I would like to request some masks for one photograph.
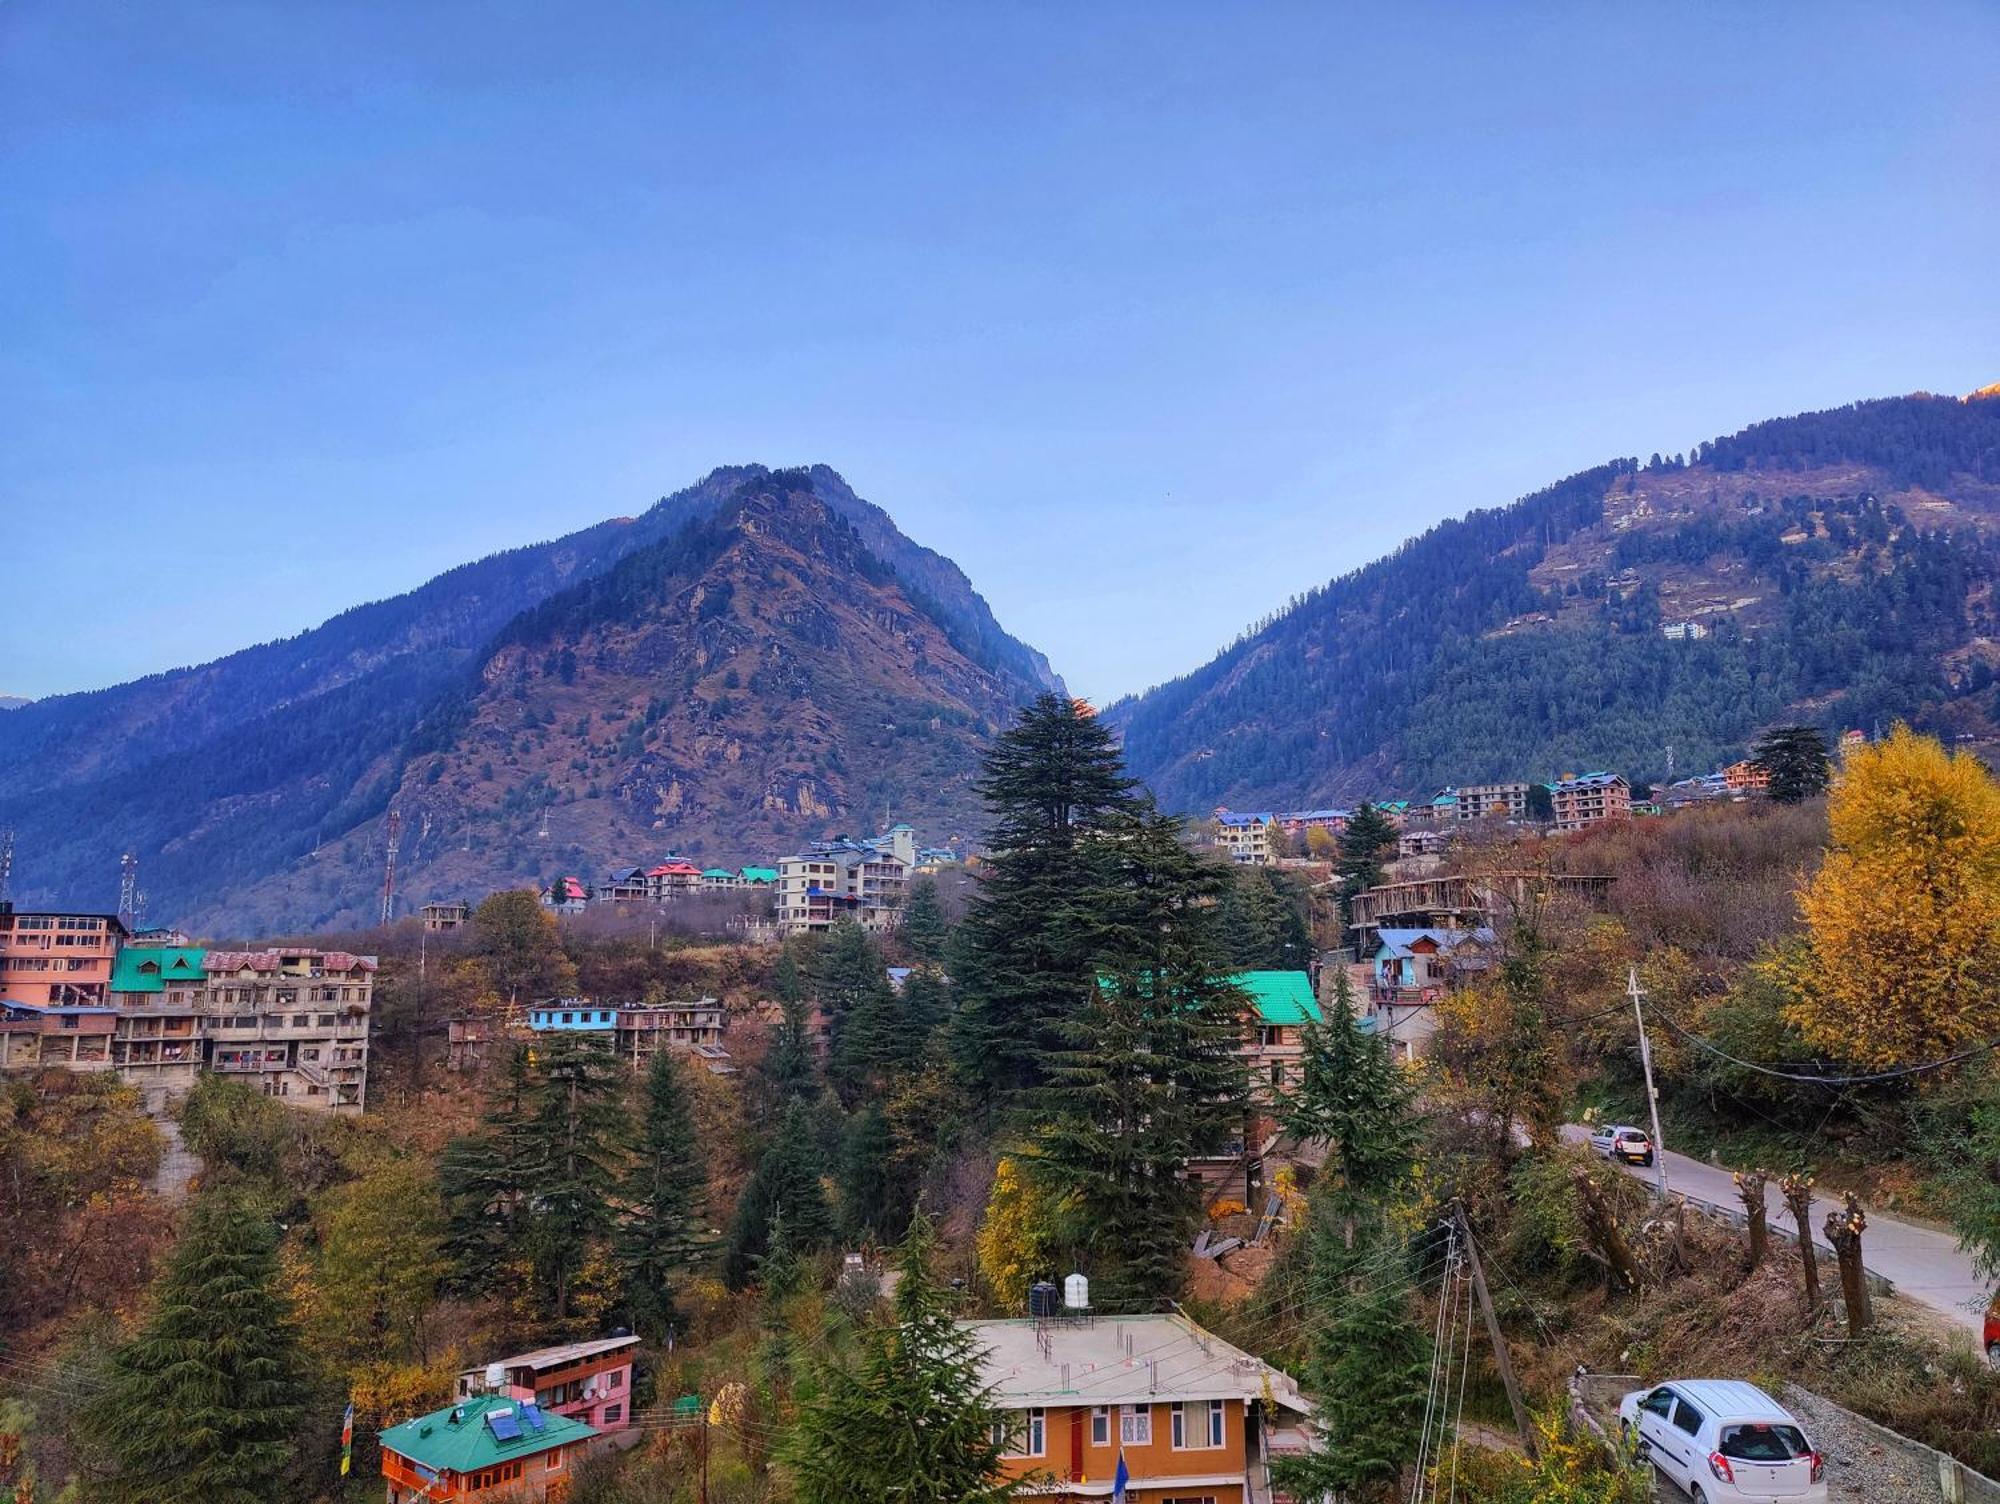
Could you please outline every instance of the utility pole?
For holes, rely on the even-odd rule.
[[[1656,1188],[1659,1199],[1664,1203],[1668,1193],[1664,1145],[1660,1127],[1656,1090],[1652,1071],[1649,1038],[1646,1031],[1642,1008],[1643,991],[1637,980],[1635,965],[1628,968],[1628,995],[1632,1001],[1637,1022],[1646,1096],[1650,1114],[1651,1136],[1656,1174]]]
[[[1481,1309],[1498,1370],[1527,1456],[1531,1461],[1539,1459],[1538,1442],[1527,1412],[1490,1296],[1476,1244],[1462,1202],[1454,1201],[1454,1215],[1458,1231],[1463,1240],[1472,1275],[1475,1294]]]

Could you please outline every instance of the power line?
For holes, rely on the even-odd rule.
[[[1831,1076],[1784,1069],[1769,1064],[1743,1060],[1688,1029],[1664,1011],[1655,1010],[1676,1034],[1697,1047],[1739,1068],[1775,1078],[1810,1084],[1840,1087],[1868,1084],[1908,1077],[1946,1068],[2000,1048],[2000,1039],[1989,1040],[1941,1058],[1881,1071],[1841,1076]]]

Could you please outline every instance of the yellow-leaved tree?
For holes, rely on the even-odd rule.
[[[1887,1069],[1935,1058],[2000,1034],[2000,785],[1971,753],[1949,754],[1938,742],[1899,725],[1886,741],[1852,752],[1829,804],[1831,842],[1824,864],[1798,895],[1808,930],[1806,946],[1773,962],[1793,996],[1784,1014],[1812,1046],[1869,1069]]]

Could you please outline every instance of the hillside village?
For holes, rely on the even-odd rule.
[[[355,942],[209,946],[112,916],[7,910],[0,923],[9,1215],[50,1229],[10,1248],[0,1363],[23,1387],[1,1422],[0,1480],[93,1488],[118,1453],[87,1399],[141,1382],[149,1282],[200,1279],[180,1253],[221,1241],[268,1265],[274,1360],[295,1376],[273,1422],[299,1441],[279,1466],[298,1498],[593,1500],[798,1497],[853,1415],[842,1376],[888,1360],[879,1334],[925,1330],[976,1374],[992,1436],[957,1461],[1062,1497],[1090,1498],[1122,1463],[1135,1499],[1308,1500],[1333,1477],[1361,1497],[1447,1462],[1488,1499],[1550,1467],[1621,1499],[1621,1465],[1563,1405],[1567,1371],[1625,1363],[1635,1321],[1694,1353],[1756,1301],[1801,1311],[1793,1334],[1757,1357],[1835,1401],[1982,1467],[2000,1395],[1967,1339],[1972,1315],[1901,1295],[1845,1306],[1833,1270],[1870,1257],[1866,1230],[1813,1276],[1763,1227],[1764,1175],[1808,1171],[1893,1229],[1905,1206],[1969,1229],[1985,1196],[1932,1156],[1972,1077],[1892,1099],[1757,1081],[1729,1061],[1796,1057],[1804,1080],[1841,1055],[1786,967],[1802,946],[1845,943],[1800,920],[1791,889],[1826,839],[1825,799],[1898,777],[1944,801],[1998,798],[1990,773],[1907,734],[1722,770],[1701,798],[1633,801],[1617,775],[1456,788],[1432,802],[1163,821],[1132,800],[1093,716],[1051,697],[1000,745],[995,766],[1031,779],[1093,745],[1067,889],[1172,918],[1167,953],[1088,939],[1094,1043],[1080,1047],[1020,991],[1032,933],[1006,905],[1034,846],[1029,809],[1000,806],[971,890],[907,827],[727,873],[667,862],[612,871],[569,913],[554,889],[432,904]],[[1572,1142],[1567,1124],[1634,1121],[1633,990],[1651,1015],[1666,1142],[1757,1174],[1759,1230],[1746,1252],[1722,1205],[1679,1190],[1663,1227],[1644,1178]],[[1035,1084],[1048,1059],[1079,1079],[1121,1080],[1125,1030],[1163,1040],[1183,1109],[1124,1120]],[[1949,1054],[2000,1009],[1961,998],[1959,1014],[1850,1057],[1871,1067]],[[1478,1426],[1447,1445],[1421,1417],[1424,1384],[1458,1386]],[[769,927],[662,932],[660,915],[754,901]],[[1505,1342],[1488,1348],[1464,1282],[1478,1247]],[[1115,1147],[1171,1176],[1106,1183],[1092,1166]],[[844,902],[837,880],[875,867],[876,903]],[[117,1227],[119,1258],[77,1257]],[[287,1224],[276,1246],[257,1241],[263,1215]],[[1842,1452],[1835,1480],[1871,1464]],[[1879,921],[1932,924],[1920,907]]]

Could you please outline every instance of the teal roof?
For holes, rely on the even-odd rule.
[[[713,867],[705,870],[701,875],[705,878],[712,878],[733,879],[736,875],[732,870],[718,867]]]
[[[1256,970],[1236,974],[1228,979],[1246,993],[1262,1023],[1274,1025],[1292,1025],[1323,1022],[1323,1016],[1313,992],[1310,979],[1304,971]]]
[[[168,981],[201,981],[204,977],[206,949],[190,947],[126,947],[119,952],[114,963],[110,986],[112,993],[149,993],[162,991]]]
[[[437,1472],[464,1474],[517,1458],[539,1454],[557,1446],[586,1441],[599,1433],[584,1423],[536,1410],[542,1424],[538,1429],[524,1413],[523,1403],[507,1396],[478,1395],[383,1431],[379,1437],[381,1448]],[[510,1412],[514,1425],[502,1427],[519,1434],[502,1441],[485,1417],[495,1411]]]
[[[752,867],[746,866],[741,869],[741,876],[745,881],[775,883],[778,879],[777,869],[766,867]]]

